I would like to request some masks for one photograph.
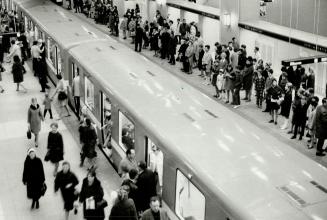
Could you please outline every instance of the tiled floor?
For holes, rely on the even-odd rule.
[[[0,183],[2,183],[0,189],[0,220],[22,220],[35,219],[44,220],[44,219],[55,220],[64,219],[63,204],[60,192],[55,194],[53,190],[53,184],[54,178],[52,174],[53,170],[53,164],[43,162],[46,178],[46,182],[48,189],[45,195],[40,201],[40,210],[30,210],[31,201],[26,198],[26,188],[22,182],[22,174],[24,161],[26,157],[27,149],[33,145],[33,141],[26,138],[27,122],[27,111],[32,97],[36,97],[41,104],[44,94],[40,93],[40,88],[37,79],[33,76],[28,67],[27,72],[24,76],[24,84],[28,91],[27,93],[16,92],[16,87],[13,82],[12,75],[9,70],[11,65],[5,63],[6,72],[2,73],[3,79],[1,83],[5,90],[0,96]],[[75,172],[81,182],[86,175],[86,168],[79,168],[79,157],[80,147],[78,143],[77,128],[78,122],[76,117],[72,116],[59,121],[59,130],[62,134],[64,139],[65,153],[64,158],[70,162],[72,171]],[[99,153],[98,162],[98,175],[105,191],[105,198],[109,201],[109,196],[111,191],[117,189],[119,181],[119,177],[101,153]],[[40,144],[37,150],[37,154],[43,161],[46,151],[46,145],[47,135],[51,121],[48,116],[42,124],[42,129],[40,135]],[[70,219],[82,219],[82,209],[79,213]],[[55,119],[57,114],[56,108],[53,108]]]

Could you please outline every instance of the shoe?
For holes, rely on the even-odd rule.
[[[241,100],[248,100],[248,98],[244,98]]]
[[[301,137],[300,135],[299,140],[302,140],[302,136]]]
[[[261,112],[268,112],[270,111],[266,109]]]
[[[312,145],[308,145],[307,147],[308,149],[312,149],[314,147]]]
[[[324,156],[327,155],[321,152],[316,152],[316,156]]]
[[[83,167],[83,163],[82,162],[78,165],[81,167]]]
[[[0,92],[1,93],[3,93],[5,90],[3,88]]]
[[[39,91],[43,93],[47,91],[44,90]]]
[[[277,125],[277,122],[274,122],[275,125]]]
[[[230,102],[228,100],[224,102],[227,104]]]
[[[288,131],[287,134],[291,134],[292,132],[293,131]]]
[[[33,201],[31,207],[31,209],[34,209],[35,205],[35,201]]]
[[[274,123],[274,120],[271,120],[267,123]]]
[[[213,97],[218,98],[218,96],[217,95],[213,95]]]
[[[53,117],[50,117],[50,119],[53,119]]]
[[[239,106],[240,108],[240,105],[236,105],[232,108],[237,109]]]
[[[35,208],[38,209],[39,209],[39,201],[36,201],[36,203]]]
[[[295,139],[296,137],[297,136],[293,136],[289,139]]]
[[[35,144],[35,147],[38,148],[38,144]]]

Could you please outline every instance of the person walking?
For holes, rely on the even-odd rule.
[[[31,104],[28,110],[28,120],[27,118],[28,126],[29,130],[34,134],[35,138],[35,147],[38,147],[39,131],[40,133],[41,127],[41,121],[45,120],[44,119],[42,114],[41,109],[38,103],[36,98],[32,98],[31,100]]]
[[[55,192],[56,192],[60,189],[62,197],[64,202],[65,218],[67,220],[69,219],[69,213],[74,207],[74,203],[78,198],[78,194],[75,188],[78,184],[79,183],[78,179],[74,173],[70,171],[70,166],[69,162],[65,161],[64,161],[62,165],[62,170],[57,173],[54,184]]]
[[[44,171],[42,161],[36,156],[36,152],[34,148],[31,148],[28,150],[28,154],[25,160],[24,165],[23,174],[23,178],[22,180],[24,185],[26,185],[27,191],[27,198],[32,199],[32,203],[31,208],[32,209],[36,208],[37,210],[39,207],[39,200],[42,195],[42,188],[44,192],[44,188],[45,178]]]
[[[313,127],[315,131],[315,135],[318,140],[316,156],[325,156],[323,148],[324,143],[327,138],[327,99],[325,96],[322,101],[322,105],[318,106],[316,112],[315,119],[314,117]]]
[[[53,118],[51,107],[52,99],[51,100],[48,93],[45,93],[45,97],[43,101],[44,108],[44,112],[43,116],[44,120],[47,112],[48,111],[49,111],[50,117],[50,119],[54,119]]]
[[[63,108],[66,110],[67,114],[66,118],[70,116],[70,113],[67,105],[68,105],[67,87],[65,84],[64,80],[60,74],[59,75],[58,73],[57,78],[59,80],[57,83],[56,89],[54,93],[51,98],[52,100],[57,93],[58,93],[58,101],[61,109],[60,111],[58,120],[60,120],[62,118]]]
[[[132,199],[128,198],[129,188],[127,185],[124,185],[119,189],[117,198],[112,208],[109,216],[109,220],[120,220],[124,219],[125,220],[138,220],[138,217],[134,201]]]
[[[140,24],[138,23],[136,23],[135,36],[135,51],[137,52],[141,52],[142,48],[143,39],[144,31]]]
[[[82,146],[81,161],[80,166],[82,167],[84,163],[85,158],[87,158],[89,163],[90,168],[94,167],[95,166],[97,153],[95,149],[95,148],[97,141],[97,135],[95,130],[93,126],[92,125],[91,120],[88,118],[86,118],[85,121],[85,127],[83,128],[82,135],[83,133],[82,140]]]
[[[19,88],[21,87],[23,88],[23,92],[26,93],[27,91],[27,90],[22,84],[22,83],[24,80],[23,71],[24,69],[20,61],[20,60],[19,56],[15,55],[13,59],[14,61],[13,65],[12,66],[12,71],[14,84],[15,82],[17,86],[16,91],[20,91]]]
[[[48,135],[48,137],[47,147],[48,151],[45,160],[49,160],[53,163],[55,167],[54,168],[53,175],[56,176],[58,170],[59,164],[59,162],[63,160],[64,149],[64,145],[62,136],[58,131],[58,123],[54,122],[50,124],[51,130]]]
[[[79,202],[84,204],[83,205],[83,214],[85,219],[88,220],[104,220],[105,216],[104,209],[106,205],[104,204],[106,203],[104,199],[103,198],[104,194],[103,189],[101,185],[101,183],[96,176],[95,170],[91,169],[88,173],[86,178],[83,179],[83,181],[79,197]]]

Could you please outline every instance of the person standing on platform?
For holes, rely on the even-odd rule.
[[[95,129],[92,125],[91,120],[88,118],[86,118],[85,121],[85,125],[86,125],[83,130],[83,134],[82,141],[83,143],[81,157],[81,161],[80,166],[82,167],[84,163],[85,158],[87,158],[90,166],[90,168],[94,167],[96,163],[96,159],[97,153],[95,149],[95,148],[97,141],[97,135]]]
[[[40,133],[41,127],[41,121],[45,120],[44,119],[42,114],[41,109],[38,103],[36,98],[32,98],[30,107],[29,108],[28,113],[28,117],[27,121],[29,125],[29,130],[34,134],[35,138],[35,147],[38,147],[39,131]]]
[[[147,168],[146,164],[143,160],[138,163],[139,171],[139,175],[137,179],[137,183],[136,184],[138,188],[138,192],[139,196],[138,206],[141,212],[142,212],[149,208],[149,206],[150,198],[157,195],[156,188],[156,179],[155,175],[151,170]]]
[[[49,132],[48,136],[47,147],[48,151],[45,159],[46,161],[49,160],[53,163],[55,167],[54,168],[53,175],[56,176],[57,174],[58,169],[59,165],[59,162],[63,160],[64,149],[64,145],[62,136],[58,131],[58,125],[56,122],[52,122],[50,126],[51,128],[51,132]]]
[[[233,82],[234,86],[233,95],[233,100],[232,104],[235,106],[232,108],[238,108],[240,105],[240,92],[242,85],[242,75],[239,69],[239,67],[237,67],[232,77]]]
[[[168,55],[170,59],[169,62],[171,65],[175,65],[176,64],[175,57],[177,44],[177,40],[174,35],[174,33],[172,30],[170,33],[170,38],[168,48]]]
[[[12,66],[12,71],[14,84],[15,82],[17,86],[16,89],[16,91],[20,91],[19,88],[21,87],[23,88],[23,92],[26,93],[27,91],[27,90],[22,84],[22,83],[24,80],[24,75],[23,77],[24,72],[24,68],[20,61],[20,60],[19,56],[15,55],[13,59],[14,61],[13,65]]]
[[[212,57],[210,53],[210,45],[205,45],[205,49],[204,50],[205,52],[202,59],[202,65],[203,65],[201,70],[201,74],[202,76],[202,71],[206,72],[204,73],[205,79],[205,83],[206,85],[210,85],[211,70],[212,64]]]
[[[267,90],[267,95],[269,95],[270,99],[270,108],[271,112],[270,113],[272,117],[272,118],[269,122],[269,123],[273,123],[276,125],[277,125],[278,111],[279,110],[282,99],[283,91],[277,84],[277,80],[273,78],[271,87]]]
[[[242,100],[246,100],[246,102],[251,102],[251,94],[253,82],[253,78],[254,70],[252,61],[252,57],[248,57],[246,61],[245,67],[243,70],[243,90],[244,88],[246,95],[245,93],[245,98]]]
[[[288,82],[285,87],[285,90],[284,99],[281,104],[281,113],[280,113],[284,118],[284,122],[280,129],[284,130],[287,129],[287,128],[289,124],[289,118],[293,99],[292,95],[293,87],[292,83]]]
[[[124,14],[123,19],[120,24],[120,30],[122,30],[123,34],[123,39],[126,39],[127,37],[126,33],[127,31],[127,15],[125,15]]]
[[[123,178],[121,179],[128,179],[128,174],[131,169],[135,169],[138,170],[138,166],[136,161],[135,158],[135,150],[133,149],[127,149],[126,152],[126,157],[121,160],[119,164],[118,170],[118,174]]]
[[[160,58],[162,59],[166,59],[168,56],[168,50],[170,37],[170,33],[167,29],[167,26],[165,25],[164,24],[163,29],[161,33],[160,40],[161,38],[161,48],[160,50],[161,54]]]
[[[314,117],[313,127],[315,131],[315,135],[318,140],[316,156],[325,156],[325,155],[323,147],[324,143],[327,138],[327,99],[325,96],[322,101],[322,105],[318,106],[316,112],[315,119]]]
[[[267,73],[268,73],[268,76],[266,80],[265,87],[265,91],[264,91],[266,98],[266,109],[262,112],[270,112],[271,110],[271,101],[270,97],[271,99],[269,92],[268,94],[268,90],[272,87],[273,81],[276,79],[273,76],[273,70],[271,69],[269,69]]]
[[[28,57],[27,55],[28,45],[27,38],[24,32],[22,31],[19,32],[18,42],[19,40],[22,44],[21,48],[22,60],[25,61],[26,61]]]
[[[256,99],[256,103],[257,107],[261,109],[262,106],[263,96],[265,85],[265,80],[262,76],[262,70],[260,67],[257,72],[257,78],[255,79],[255,83]]]
[[[39,64],[41,57],[40,55],[42,52],[39,46],[37,41],[33,41],[33,46],[31,48],[32,63],[34,74],[34,76],[38,76],[39,74]]]
[[[104,209],[104,205],[105,201],[103,198],[104,194],[103,189],[101,185],[101,183],[96,176],[95,170],[91,169],[88,173],[86,178],[83,179],[83,181],[79,197],[79,202],[84,204],[83,205],[83,211],[84,219],[89,220],[104,220],[105,216]]]
[[[141,220],[167,220],[169,219],[167,214],[164,210],[160,208],[160,202],[158,197],[154,196],[155,197],[151,197],[150,202],[150,208],[145,211],[142,215]]]
[[[112,208],[109,216],[109,220],[138,220],[137,209],[136,211],[135,203],[132,199],[128,198],[129,188],[128,186],[124,185],[119,189],[117,198]]]
[[[142,48],[143,38],[144,33],[143,29],[140,24],[141,23],[136,23],[136,29],[135,33],[136,31],[135,38],[135,51],[137,52],[141,52]]]
[[[79,121],[80,119],[80,83],[79,68],[77,68],[77,72],[76,75],[73,80],[72,86],[72,90],[74,98],[75,110]]]
[[[234,84],[232,78],[234,70],[233,66],[230,64],[229,64],[226,69],[225,76],[225,84],[224,84],[226,92],[226,100],[225,102],[227,105],[230,101],[230,95],[232,95],[233,87],[234,89]]]
[[[193,64],[195,51],[195,47],[193,43],[193,38],[189,40],[189,43],[187,48],[185,52],[185,57],[186,57],[184,69],[186,74],[192,74],[193,72]]]
[[[64,202],[65,218],[67,220],[69,219],[69,213],[74,207],[74,203],[78,198],[77,192],[75,188],[78,184],[79,183],[78,179],[74,173],[70,171],[70,166],[69,162],[65,161],[64,161],[62,165],[62,170],[57,173],[54,184],[55,192],[56,192],[60,189]]]
[[[42,194],[42,189],[44,186],[45,178],[43,166],[41,159],[40,160],[37,156],[36,158],[36,152],[34,148],[30,148],[28,151],[28,154],[26,158],[24,163],[23,178],[22,180],[24,185],[26,185],[27,189],[27,197],[32,200],[31,210],[35,207],[37,210],[39,207],[39,200]]]
[[[3,66],[2,67],[2,62],[0,62],[0,83],[2,80],[2,72],[6,71],[5,70]],[[5,91],[1,85],[0,86],[0,93],[3,93]]]
[[[315,117],[316,111],[319,101],[319,97],[315,96],[313,96],[310,100],[310,105],[307,112],[308,120],[307,124],[309,136],[310,137],[307,143],[308,150],[316,146],[317,142],[317,137],[316,139],[315,133],[313,129],[313,121]]]
[[[21,58],[22,56],[20,47],[15,40],[11,40],[10,54],[9,52],[8,57],[9,59],[13,59],[13,57],[18,56],[21,61]]]
[[[39,82],[41,86],[41,91],[39,92],[45,92],[45,89],[50,89],[50,87],[46,84],[48,83],[47,78],[48,72],[46,60],[46,56],[45,43],[40,39],[39,38],[39,43],[41,52],[40,54],[40,58],[38,61],[39,75],[38,73]]]

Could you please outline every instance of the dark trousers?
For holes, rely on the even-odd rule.
[[[326,139],[318,139],[317,148],[317,152],[322,153],[323,151],[323,147],[325,140]]]
[[[260,107],[262,106],[263,98],[263,91],[256,91],[256,105]]]
[[[240,88],[234,88],[233,93],[233,104],[236,105],[240,105]]]
[[[141,52],[142,46],[142,40],[135,40],[135,51]]]
[[[49,89],[50,88],[47,84],[47,80],[45,76],[41,77],[39,77],[39,82],[41,86],[41,89],[44,93],[45,89]]]
[[[187,72],[185,73],[189,72],[190,65],[189,64],[188,58],[185,57],[185,60],[183,62],[183,68],[184,72]]]
[[[251,100],[251,89],[249,90],[245,90],[245,99],[249,100],[250,102]]]
[[[271,101],[270,96],[266,95],[266,109],[264,110],[269,111],[271,110]]]
[[[50,117],[51,120],[53,118],[52,114],[52,110],[50,109],[44,109],[44,119],[48,110],[49,111]]]
[[[167,49],[163,47],[167,47],[166,46],[162,46],[161,53],[161,58],[164,59],[167,57],[168,53]]]
[[[78,116],[79,116],[80,110],[80,97],[78,96],[74,96],[74,98],[75,110]]]
[[[170,61],[168,61],[172,64],[175,64],[175,55],[176,54],[172,53],[170,55]]]
[[[300,129],[300,137],[303,137],[306,123],[306,121],[302,121],[304,122],[299,122],[295,123],[294,132],[294,136],[297,136],[298,131],[299,132],[298,130]]]

